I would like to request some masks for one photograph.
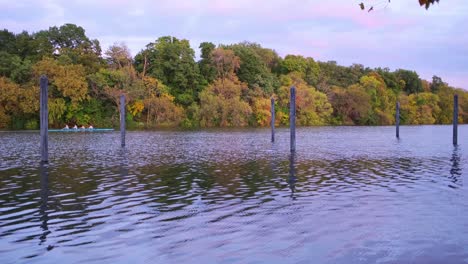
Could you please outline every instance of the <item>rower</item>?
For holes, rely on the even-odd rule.
[[[74,129],[78,129],[77,125],[75,124],[73,128]]]
[[[69,129],[69,127],[67,123],[66,126],[62,129]]]
[[[83,125],[79,128],[82,129],[86,129],[84,125]]]
[[[88,129],[94,129],[92,125],[90,125]]]

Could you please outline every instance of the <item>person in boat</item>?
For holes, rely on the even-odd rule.
[[[86,129],[84,125],[83,125],[79,128],[82,129]]]
[[[88,129],[93,129],[95,128],[91,125],[89,125]]]
[[[75,124],[73,128],[74,129],[78,129],[77,125]]]
[[[66,126],[62,129],[69,129],[69,127],[67,123]]]

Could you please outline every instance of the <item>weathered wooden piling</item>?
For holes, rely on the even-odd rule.
[[[399,139],[399,134],[400,118],[400,104],[398,101],[396,104],[396,114],[395,118],[396,122],[396,138]]]
[[[123,95],[120,95],[120,124],[121,142],[121,146],[124,147],[125,147],[125,136],[126,132],[125,117],[125,95],[121,94]]]
[[[275,142],[275,100],[272,96],[271,101],[271,142]]]
[[[290,89],[290,150],[291,152],[295,152],[296,148],[296,100],[296,89],[293,85]]]
[[[454,96],[454,100],[453,117],[453,145],[457,145],[458,143],[458,96],[456,93]]]
[[[40,146],[41,158],[41,162],[48,163],[48,80],[46,76],[42,75],[40,79]]]

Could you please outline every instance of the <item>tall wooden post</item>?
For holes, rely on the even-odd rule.
[[[296,89],[293,85],[290,89],[290,150],[291,152],[295,152],[296,148],[296,100]]]
[[[121,94],[123,95],[120,95],[120,124],[121,142],[121,146],[124,147],[125,145],[125,136],[126,132],[125,117],[125,95]]]
[[[457,145],[458,143],[458,96],[456,93],[454,96],[454,100],[453,117],[453,145]]]
[[[41,158],[41,162],[48,163],[48,80],[46,76],[42,75],[40,79],[40,146]]]
[[[271,142],[275,142],[275,100],[272,96],[271,101]]]
[[[396,104],[396,114],[395,118],[396,122],[396,138],[400,139],[399,138],[399,134],[400,118],[400,104],[398,101]]]

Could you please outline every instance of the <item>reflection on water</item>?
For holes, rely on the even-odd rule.
[[[451,160],[452,164],[452,166],[450,172],[450,177],[453,183],[454,184],[449,186],[457,189],[457,185],[459,185],[460,177],[461,179],[462,171],[460,165],[460,160],[461,160],[459,152],[459,147],[455,145]]]
[[[296,154],[295,153],[291,153],[289,157],[289,177],[288,184],[289,182],[289,187],[291,190],[291,197],[294,198],[295,186],[296,181],[295,170],[295,158]]]
[[[142,263],[248,263],[343,263],[462,263],[468,261],[468,191],[463,182],[467,174],[465,166],[467,159],[463,149],[468,142],[462,139],[458,147],[451,146],[451,137],[441,140],[439,135],[450,134],[450,126],[402,127],[400,140],[394,139],[394,128],[322,128],[298,129],[297,153],[290,154],[287,130],[278,129],[275,143],[271,144],[268,130],[252,130],[184,132],[128,132],[126,148],[120,148],[119,133],[50,134],[50,164],[39,164],[36,133],[0,133],[0,263]],[[468,131],[465,126],[460,126],[460,134]]]
[[[47,207],[49,194],[48,164],[46,163],[42,163],[41,161],[40,168],[40,180],[41,192],[40,190],[41,203],[39,212],[40,214],[41,228],[43,232],[41,236],[39,237],[40,241],[39,245],[41,245],[46,242],[47,236],[50,232],[48,226],[48,205]],[[48,249],[52,249],[52,246],[49,246]]]

